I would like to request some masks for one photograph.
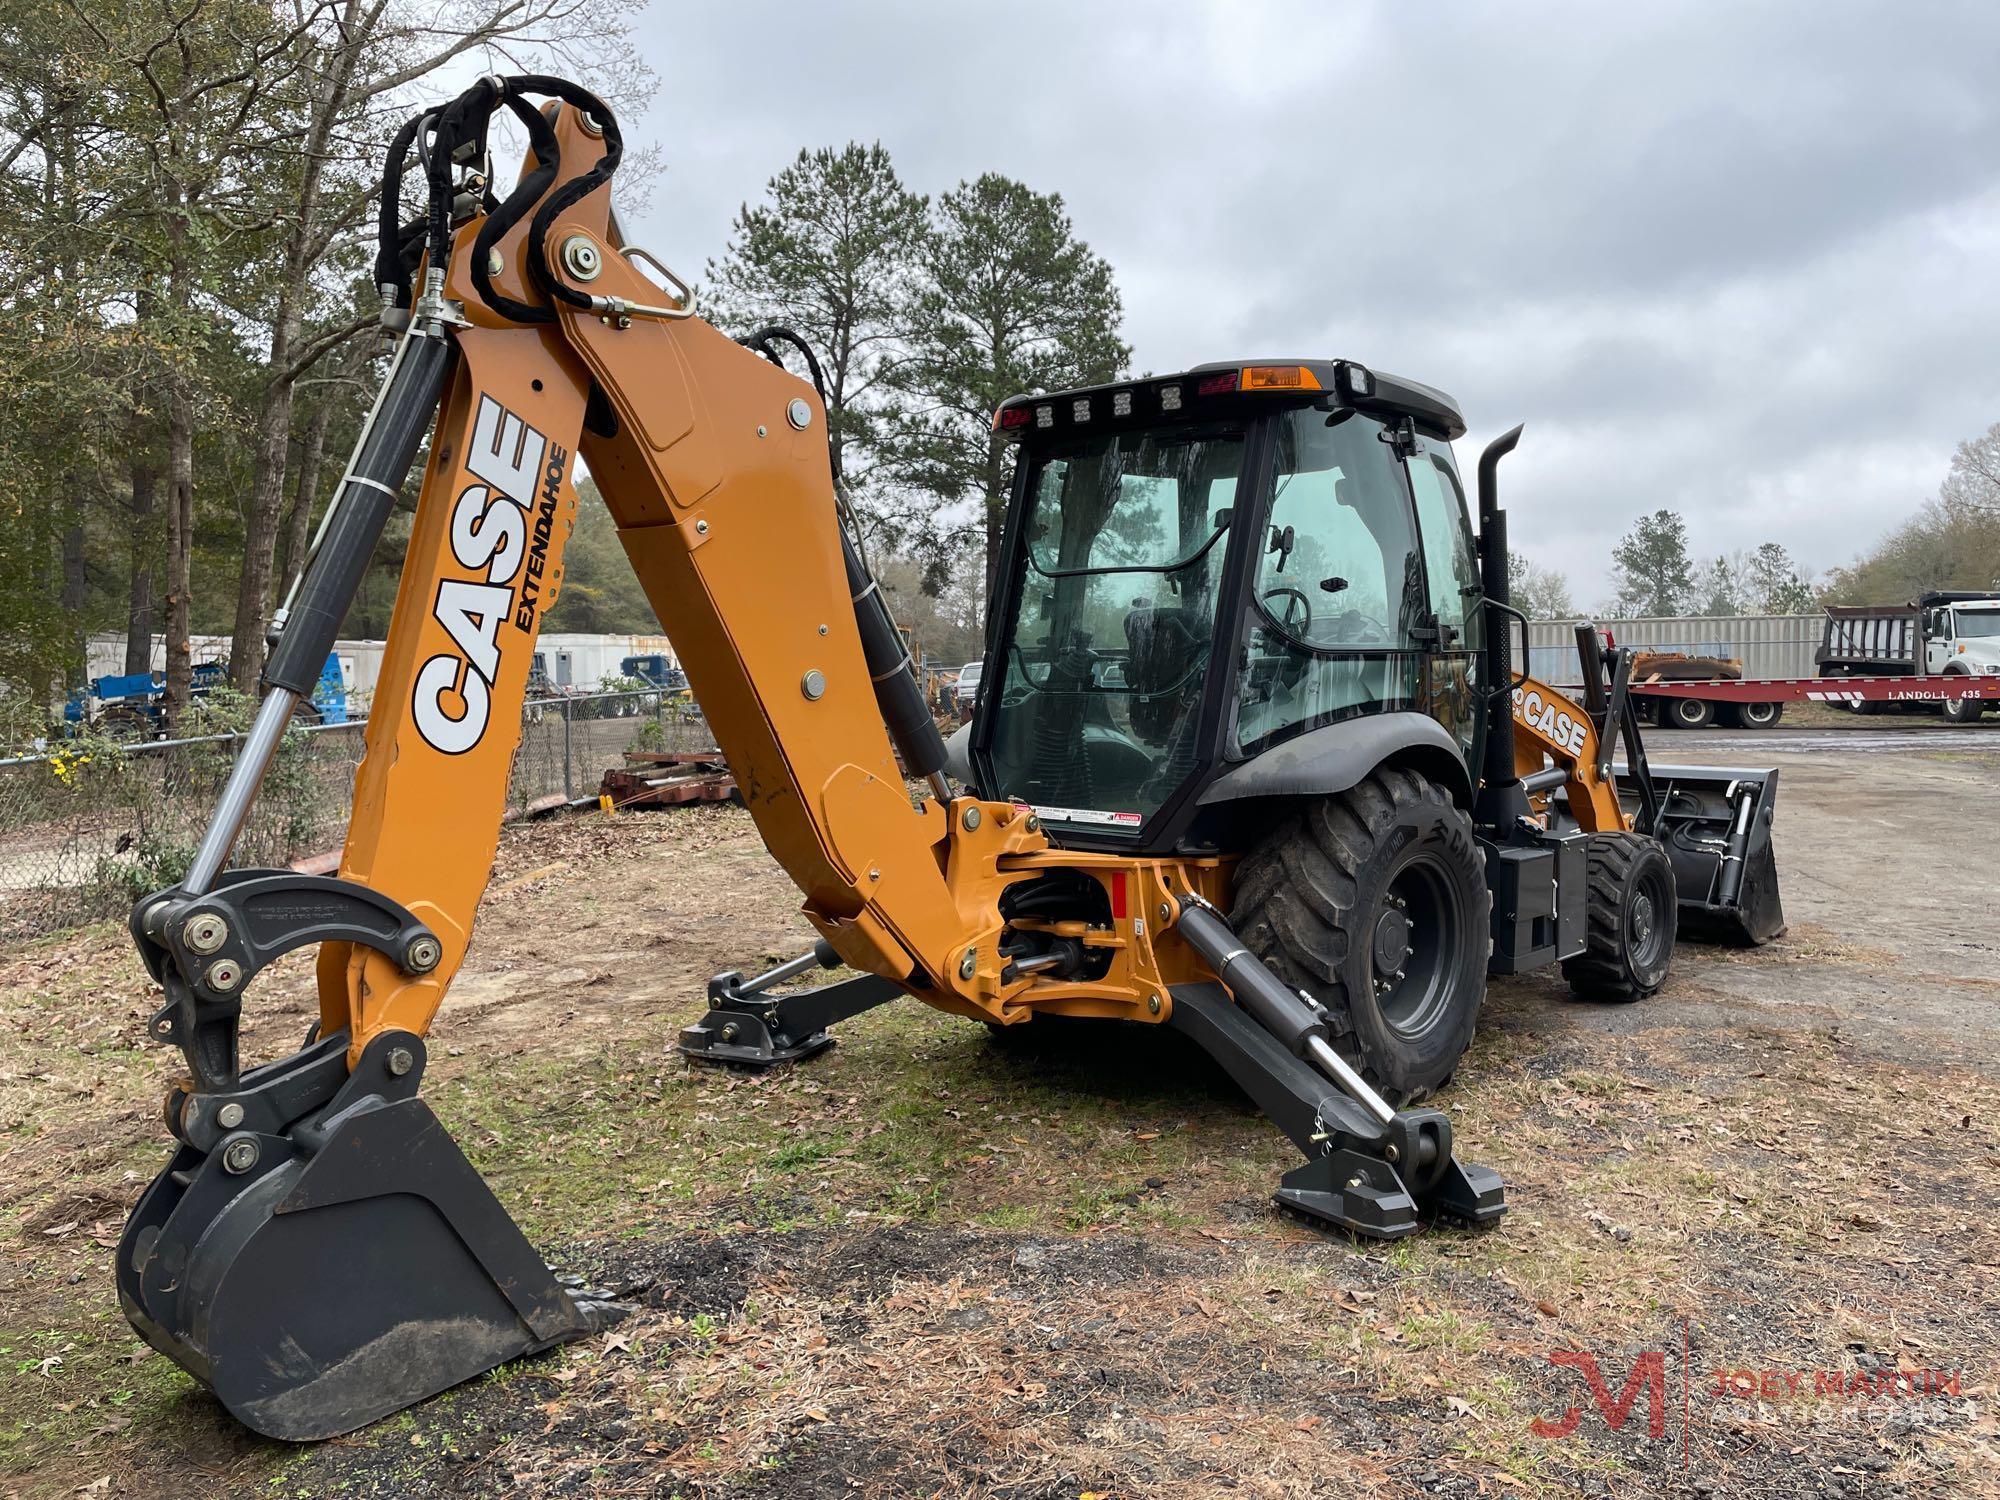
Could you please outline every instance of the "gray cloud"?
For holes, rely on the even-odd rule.
[[[1515,537],[1595,602],[1611,545],[1642,511],[1678,507],[1704,552],[1778,539],[1819,570],[1845,562],[1936,490],[1955,444],[2000,418],[2000,90],[2000,7],[1928,4],[1575,6],[1200,4],[659,4],[647,21],[663,83],[656,105],[626,135],[662,147],[668,171],[636,229],[649,245],[693,268],[724,243],[730,217],[800,146],[880,138],[914,188],[935,193],[990,167],[1066,196],[1080,230],[1118,269],[1137,365],[1154,371],[1237,354],[1305,352],[1356,357],[1440,385],[1461,398],[1474,429],[1460,456],[1516,420],[1530,431],[1508,473]]]

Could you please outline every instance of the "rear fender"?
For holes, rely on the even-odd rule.
[[[1397,711],[1328,724],[1278,744],[1221,773],[1197,798],[1203,808],[1241,800],[1334,795],[1351,789],[1378,767],[1391,763],[1416,771],[1446,790],[1458,806],[1471,806],[1472,786],[1462,746],[1438,721],[1418,712]]]

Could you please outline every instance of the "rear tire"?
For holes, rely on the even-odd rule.
[[[1586,847],[1586,947],[1583,953],[1562,962],[1562,972],[1577,999],[1627,1003],[1655,994],[1667,976],[1677,931],[1677,890],[1672,866],[1663,846],[1650,837],[1628,831],[1590,834]]]
[[[1742,727],[1750,729],[1764,729],[1775,727],[1783,717],[1783,704],[1778,702],[1763,703],[1746,703],[1738,706],[1738,720]]]
[[[1396,1105],[1420,1101],[1448,1081],[1476,1029],[1490,945],[1490,895],[1471,820],[1442,789],[1412,771],[1383,767],[1347,792],[1305,803],[1246,856],[1237,870],[1231,920],[1240,938],[1285,984],[1318,1000],[1330,1014],[1330,1044],[1382,1095]]]
[[[1715,719],[1714,705],[1707,700],[1688,698],[1676,698],[1671,701],[1667,716],[1668,721],[1675,728],[1695,730],[1708,727]]]

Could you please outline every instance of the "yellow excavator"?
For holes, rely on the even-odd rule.
[[[494,853],[540,621],[560,592],[579,461],[591,473],[772,856],[802,891],[815,949],[761,976],[719,975],[680,1045],[695,1060],[753,1067],[822,1050],[834,1022],[900,995],[1001,1028],[1086,1016],[1177,1028],[1214,1057],[1302,1151],[1276,1199],[1310,1221],[1390,1238],[1437,1218],[1487,1224],[1505,1210],[1498,1176],[1457,1159],[1447,1116],[1419,1102],[1447,1081],[1471,1038],[1488,975],[1559,964],[1580,996],[1631,1001],[1663,982],[1678,926],[1760,942],[1782,927],[1770,840],[1775,774],[1647,768],[1620,658],[1582,626],[1580,700],[1516,672],[1495,467],[1519,428],[1481,458],[1476,537],[1449,446],[1465,425],[1448,396],[1347,360],[1242,361],[1004,403],[993,428],[1017,459],[978,710],[950,746],[940,736],[846,515],[830,461],[822,392],[780,363],[803,346],[783,328],[732,340],[696,316],[688,287],[618,230],[609,201],[623,140],[604,103],[561,78],[492,77],[405,125],[387,155],[377,271],[396,353],[332,507],[275,626],[262,706],[185,880],[136,904],[131,931],[165,998],[150,1032],[186,1058],[164,1110],[177,1150],[134,1209],[115,1260],[120,1301],[135,1328],[259,1433],[301,1441],[346,1432],[491,1368],[604,1326],[620,1308],[553,1275],[422,1099],[426,1033],[466,952]],[[430,445],[338,874],[230,867],[230,850],[295,707],[311,689],[425,437]],[[262,967],[313,944],[321,1016],[298,1052],[247,1067],[237,1045],[243,995]],[[488,128],[503,109],[527,130],[530,154],[504,200],[491,187]],[[414,149],[427,208],[401,223],[402,177]],[[859,976],[804,990],[786,982],[840,964]]]

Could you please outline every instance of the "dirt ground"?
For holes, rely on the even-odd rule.
[[[710,973],[800,952],[810,933],[743,813],[727,806],[568,819],[509,830],[469,964],[436,1031],[426,1096],[529,1233],[559,1264],[628,1291],[641,1307],[610,1335],[516,1364],[345,1440],[299,1449],[248,1439],[194,1383],[130,1334],[111,1292],[111,1255],[125,1210],[167,1155],[156,1112],[170,1060],[140,1035],[155,1002],[115,925],[0,952],[0,1495],[625,1495],[653,1497],[1539,1495],[1955,1496],[1996,1493],[1994,1393],[2000,1343],[2000,924],[2000,733],[1986,746],[1869,755],[1663,738],[1655,757],[1781,764],[1779,849],[1790,934],[1756,953],[1683,947],[1667,989],[1628,1009],[1576,1006],[1550,976],[1497,984],[1448,1108],[1464,1155],[1503,1172],[1512,1212],[1487,1233],[1437,1230],[1390,1248],[1351,1245],[1276,1215],[1268,1192],[1296,1155],[1200,1054],[1164,1031],[1080,1029],[995,1042],[982,1027],[901,1002],[852,1021],[830,1054],[762,1078],[691,1070],[670,1049]],[[285,1051],[308,1022],[306,965],[295,957],[251,996],[250,1055]]]

